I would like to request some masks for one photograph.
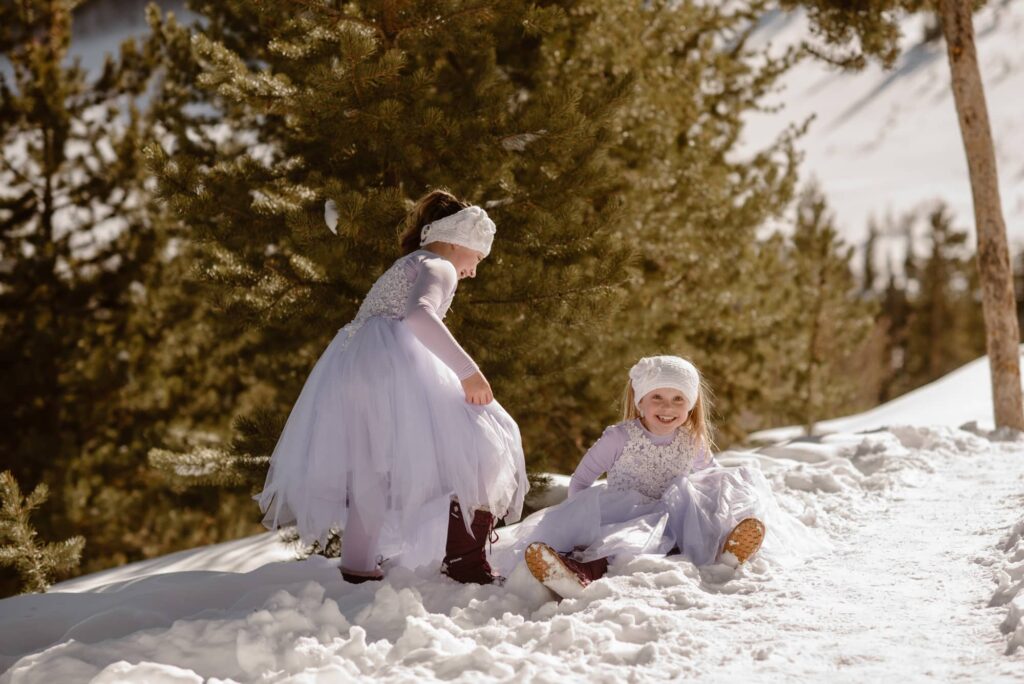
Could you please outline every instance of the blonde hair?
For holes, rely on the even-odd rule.
[[[711,389],[701,376],[698,388],[697,398],[682,427],[686,429],[696,438],[700,439],[706,447],[709,454],[716,448],[711,434],[712,428],[710,421],[710,413],[712,408]],[[623,421],[642,418],[636,403],[636,399],[631,381],[627,378],[623,401]]]
[[[445,189],[435,189],[420,197],[403,222],[403,230],[400,241],[403,254],[409,254],[420,248],[420,238],[422,227],[427,224],[456,213],[470,206],[467,202],[460,200]]]

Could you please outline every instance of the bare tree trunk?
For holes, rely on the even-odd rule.
[[[1019,332],[1005,224],[1001,208],[995,155],[983,86],[978,65],[970,0],[939,0],[938,4],[941,24],[947,47],[955,103],[969,169],[978,244],[978,265],[981,284],[987,348],[990,364],[996,426],[1024,430],[1024,404],[1022,398],[1019,353]]]

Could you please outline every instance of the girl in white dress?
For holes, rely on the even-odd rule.
[[[524,556],[533,575],[564,598],[577,595],[587,584],[605,574],[610,558],[618,555],[663,554],[680,553],[698,566],[719,562],[740,565],[758,551],[766,535],[777,551],[790,546],[814,546],[802,524],[778,508],[770,487],[760,470],[752,467],[721,467],[712,455],[706,388],[694,364],[675,355],[642,358],[630,371],[626,389],[624,420],[606,429],[575,469],[566,502],[532,515],[507,534],[497,553],[499,566],[506,570]],[[600,474],[607,473],[607,486],[591,486]]]
[[[325,543],[332,530],[342,530],[341,572],[347,581],[380,580],[382,555],[410,568],[443,560],[442,571],[460,582],[490,583],[495,580],[483,550],[497,518],[517,521],[528,486],[518,425],[497,402],[483,373],[442,323],[460,279],[475,276],[477,264],[489,254],[496,227],[481,207],[471,206],[440,190],[422,197],[408,217],[402,244],[405,253],[375,282],[353,320],[341,328],[313,368],[293,408],[273,454],[263,491],[255,497],[265,515],[264,524],[271,529],[294,523],[303,541]]]

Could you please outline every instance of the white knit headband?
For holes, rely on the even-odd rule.
[[[485,256],[489,255],[496,230],[495,224],[488,216],[484,209],[474,205],[461,210],[453,214],[423,226],[420,241],[421,247],[433,242],[445,242],[460,245],[481,252]]]
[[[689,409],[693,408],[696,402],[699,390],[700,380],[699,372],[692,363],[679,357],[666,355],[642,358],[628,371],[634,394],[634,401],[638,407],[641,399],[654,389],[663,388],[675,389],[681,392],[689,403]]]

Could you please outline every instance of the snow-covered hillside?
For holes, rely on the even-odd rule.
[[[820,62],[806,60],[782,78],[782,89],[770,102],[783,106],[778,113],[750,117],[744,140],[755,149],[788,124],[816,116],[800,147],[806,154],[801,170],[802,178],[817,177],[837,217],[840,229],[850,242],[860,243],[866,235],[869,216],[897,215],[934,199],[945,199],[956,213],[957,225],[973,230],[973,214],[966,162],[949,84],[950,79],[944,41],[922,43],[924,20],[918,16],[903,22],[904,54],[891,72],[873,64],[860,73],[842,73]],[[1003,205],[1010,241],[1019,248],[1024,244],[1024,101],[1024,3],[1012,0],[992,0],[975,18],[978,51],[996,148]],[[762,24],[750,45],[792,46],[809,37],[806,21],[800,14],[773,13]]]
[[[827,436],[789,441],[719,456],[724,465],[753,464],[765,473],[781,506],[796,516],[832,548],[782,566],[757,557],[737,571],[724,565],[698,568],[677,556],[621,559],[579,599],[559,602],[520,565],[504,587],[463,586],[441,577],[436,568],[391,569],[383,584],[350,585],[341,580],[334,561],[318,557],[298,562],[273,533],[120,568],[57,585],[50,593],[0,600],[0,664],[8,668],[0,682],[344,682],[371,677],[386,681],[634,681],[692,677],[704,681],[951,681],[1020,682],[1024,670],[1024,439],[976,434],[955,427],[977,417],[971,408],[988,390],[965,375],[969,367],[914,393],[920,406],[960,407],[924,420],[894,404],[858,417],[866,422]],[[868,434],[850,430],[888,425]]]
[[[815,435],[836,432],[860,432],[879,429],[894,425],[945,425],[959,427],[974,425],[979,431],[992,430],[994,426],[994,415],[992,402],[990,369],[987,357],[982,357],[954,371],[934,382],[907,393],[887,403],[857,415],[827,420],[816,424],[814,429]],[[749,436],[753,443],[766,443],[795,438],[805,433],[803,427],[784,427],[760,431]]]

